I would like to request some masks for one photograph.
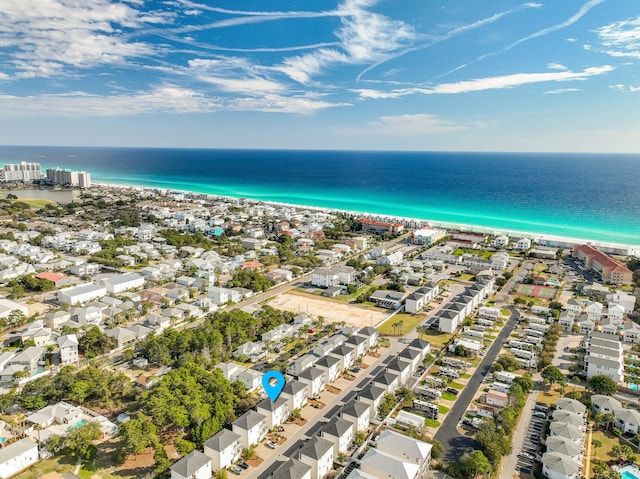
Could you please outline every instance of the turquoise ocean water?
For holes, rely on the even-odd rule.
[[[211,194],[391,215],[509,230],[634,245],[640,245],[640,155],[529,154],[517,153],[437,153],[320,151],[230,150],[120,148],[38,147],[0,147],[0,162],[37,161],[44,166],[88,170],[96,182],[146,186],[199,192]]]

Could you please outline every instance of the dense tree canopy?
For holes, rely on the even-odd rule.
[[[152,363],[160,365],[173,365],[186,355],[196,358],[200,364],[212,365],[230,358],[232,352],[240,345],[248,341],[256,340],[259,335],[280,324],[292,322],[294,314],[277,310],[265,305],[260,311],[253,315],[237,309],[229,311],[222,311],[211,314],[197,327],[178,331],[173,329],[168,330],[159,335],[152,335],[137,343],[136,348],[138,355],[145,357]]]
[[[188,431],[193,442],[199,446],[227,423],[235,419],[235,407],[237,399],[229,382],[216,367],[210,371],[198,364],[188,362],[182,366],[172,370],[164,376],[158,385],[142,394],[139,403],[143,411],[150,416],[153,423],[159,430],[177,432]]]
[[[612,396],[617,392],[617,386],[614,380],[604,375],[596,375],[591,378],[588,383],[588,389],[595,394],[599,394],[603,395]]]

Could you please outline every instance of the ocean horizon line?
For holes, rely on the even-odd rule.
[[[600,152],[539,150],[454,150],[450,149],[442,150],[435,149],[431,150],[417,149],[375,149],[355,148],[351,149],[345,148],[309,148],[263,147],[224,147],[202,146],[142,146],[104,145],[100,146],[80,145],[14,145],[4,144],[0,148],[51,148],[102,149],[131,150],[179,150],[202,151],[222,151],[229,152],[233,151],[248,152],[276,152],[280,151],[310,153],[314,152],[325,153],[356,153],[360,152],[371,153],[428,154],[470,154],[503,155],[561,155],[572,156],[576,155],[597,156],[606,155],[636,157],[640,156],[640,152],[628,152],[604,151]]]

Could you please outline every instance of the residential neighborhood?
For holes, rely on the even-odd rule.
[[[433,228],[427,222],[407,224],[383,217],[350,216],[345,213],[164,190],[95,186],[86,186],[73,202],[30,205],[1,192],[0,261],[2,348],[0,352],[0,477],[43,477],[49,470],[63,475],[91,470],[100,478],[125,477],[219,478],[228,473],[247,478],[417,478],[489,476],[500,468],[521,477],[595,477],[598,466],[626,468],[625,456],[590,448],[595,434],[635,446],[640,422],[640,317],[635,289],[637,260],[623,252],[573,244],[551,245],[541,239]],[[273,401],[266,396],[261,377],[267,370],[281,371],[286,379],[279,397]],[[541,439],[528,446],[524,435],[531,427]],[[601,383],[615,384],[611,395]]]

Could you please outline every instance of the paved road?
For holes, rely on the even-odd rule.
[[[293,457],[294,453],[306,439],[315,435],[321,426],[321,422],[330,420],[334,416],[340,405],[349,400],[354,396],[356,390],[359,390],[371,381],[380,371],[385,363],[391,358],[396,356],[406,345],[399,341],[392,338],[390,348],[382,348],[377,351],[381,353],[381,358],[376,358],[375,361],[368,361],[370,366],[367,370],[368,374],[357,382],[353,381],[348,388],[345,388],[329,402],[328,402],[323,410],[324,414],[319,415],[310,420],[287,439],[286,444],[276,451],[255,469],[251,471],[251,477],[264,479],[269,477],[270,473],[275,469],[280,462],[286,461],[289,457]]]
[[[506,340],[517,324],[520,314],[515,308],[510,307],[511,317],[506,323],[461,393],[435,435],[435,439],[441,442],[445,450],[444,457],[445,461],[450,462],[461,457],[465,452],[480,448],[476,440],[458,433],[457,426],[487,374]]]

